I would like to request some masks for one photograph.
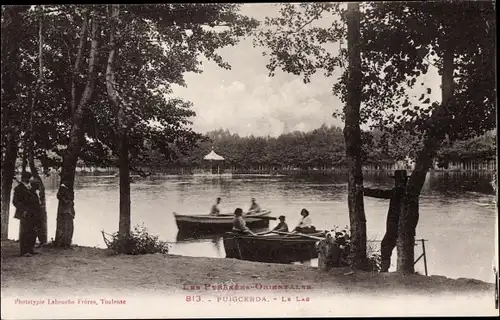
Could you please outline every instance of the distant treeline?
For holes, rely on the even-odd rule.
[[[344,138],[342,129],[334,126],[330,127],[324,125],[319,128],[308,132],[297,131],[280,135],[276,137],[241,137],[226,130],[220,129],[207,133],[204,140],[186,154],[179,155],[175,161],[165,159],[158,153],[151,151],[148,163],[141,162],[140,166],[148,166],[178,168],[199,168],[207,166],[207,162],[202,159],[213,149],[218,154],[225,158],[223,166],[227,168],[250,170],[287,169],[297,168],[306,170],[315,168],[320,170],[346,166]],[[414,157],[413,150],[413,139],[411,135],[403,135],[393,136],[376,131],[363,132],[363,156],[365,165],[373,167],[386,167],[395,163],[396,161]],[[495,133],[491,133],[469,140],[445,144],[438,155],[437,160],[439,166],[444,167],[450,162],[469,161],[473,160],[484,161],[494,159],[496,154]]]

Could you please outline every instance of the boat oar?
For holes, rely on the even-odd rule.
[[[273,233],[273,231],[263,231],[265,232],[256,233],[256,235],[263,235],[271,233]]]
[[[293,233],[287,232],[275,231],[271,231],[271,232],[279,234],[288,235],[297,235],[313,239],[318,240],[324,240],[325,238],[313,236],[301,233]]]
[[[277,220],[277,217],[267,216],[256,216],[254,217],[250,217],[252,218],[266,220]]]

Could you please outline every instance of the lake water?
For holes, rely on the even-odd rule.
[[[341,174],[327,177],[252,176],[246,175],[227,177],[157,176],[137,180],[131,185],[132,203],[132,225],[143,224],[151,232],[172,243],[170,253],[190,256],[225,257],[222,239],[217,236],[191,241],[177,241],[177,227],[172,213],[195,214],[208,212],[216,197],[222,197],[221,212],[232,212],[237,207],[248,209],[251,197],[255,197],[262,208],[271,210],[274,216],[285,215],[289,226],[293,228],[300,218],[299,213],[302,208],[307,208],[316,227],[320,229],[331,229],[335,226],[348,226],[347,191],[346,175]],[[496,207],[493,203],[496,196],[490,183],[492,174],[480,173],[429,173],[421,196],[420,217],[416,238],[427,238],[426,247],[429,274],[443,275],[454,278],[469,277],[492,282],[494,278],[492,269],[495,252],[495,227],[497,223]],[[118,228],[119,191],[117,177],[79,176],[76,183],[76,210],[74,244],[89,246],[105,247],[100,231],[115,232]],[[367,219],[368,239],[381,239],[384,234],[386,217],[389,201],[365,197],[365,208]],[[53,177],[46,180],[49,240],[55,233],[57,204],[57,179]],[[382,174],[365,174],[365,187],[391,188],[393,181],[389,176]],[[14,209],[11,205],[11,217],[9,229],[10,238],[17,238],[19,222],[12,218]],[[423,260],[416,264],[417,271],[424,273]],[[416,246],[416,257],[421,253],[422,247]],[[394,251],[392,262],[394,270],[396,264]],[[312,266],[318,263],[312,260]],[[271,221],[272,228],[276,221]]]

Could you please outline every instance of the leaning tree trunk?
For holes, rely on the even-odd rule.
[[[93,16],[91,25],[92,25],[91,35],[92,37],[89,58],[86,84],[78,105],[72,116],[72,124],[69,139],[68,146],[64,153],[61,174],[61,184],[59,188],[60,193],[63,184],[69,188],[72,194],[70,198],[74,199],[74,185],[77,163],[83,142],[84,138],[83,121],[84,116],[92,97],[96,81],[96,62],[98,51],[98,42],[100,25],[97,16]],[[73,230],[74,210],[67,210],[67,200],[59,201],[55,245],[66,247],[70,245],[72,240],[72,232],[66,232],[63,230]],[[73,211],[73,215],[68,213]]]
[[[131,224],[131,210],[130,187],[130,168],[129,157],[128,134],[128,124],[126,112],[128,108],[127,104],[120,96],[116,88],[114,72],[114,67],[115,57],[117,52],[116,47],[115,36],[116,28],[120,11],[119,5],[111,5],[111,21],[109,45],[110,49],[107,65],[106,74],[106,86],[108,95],[110,102],[118,109],[116,120],[116,129],[118,140],[119,168],[120,182],[120,196],[119,219],[119,229],[118,233],[119,237],[125,238],[130,234]]]
[[[348,201],[351,235],[351,245],[349,259],[352,267],[361,269],[365,269],[367,265],[366,250],[366,219],[364,210],[363,193],[363,181],[361,151],[360,111],[361,97],[361,80],[362,82],[360,47],[360,12],[358,3],[349,3],[347,11],[348,42],[349,60],[347,90],[347,102],[344,110],[345,114],[345,123],[344,134],[346,146],[346,156],[348,164]]]
[[[446,41],[442,43],[444,48],[443,59],[442,86],[442,102],[432,115],[430,121],[431,126],[425,136],[422,148],[418,154],[415,165],[406,188],[405,196],[403,201],[398,230],[397,251],[397,271],[403,273],[414,273],[414,252],[416,229],[419,218],[419,196],[425,181],[426,176],[432,166],[435,157],[445,137],[446,124],[450,121],[449,116],[449,110],[453,95],[454,85],[453,75],[454,69],[454,54],[453,49]]]
[[[2,17],[5,21],[2,21],[1,53],[1,73],[2,79],[1,84],[2,88],[1,119],[2,126],[1,131],[2,158],[1,169],[1,239],[5,241],[8,237],[9,216],[11,196],[13,180],[15,179],[15,166],[19,147],[20,127],[18,116],[15,112],[17,108],[18,102],[17,85],[21,77],[20,72],[20,43],[18,39],[23,38],[18,34],[23,31],[23,18],[22,14],[28,8],[20,6],[6,6],[3,10]]]

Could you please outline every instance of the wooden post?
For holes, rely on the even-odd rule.
[[[427,262],[426,257],[425,244],[425,240],[423,239],[421,239],[423,252],[424,265],[425,271],[425,275],[428,276]]]

